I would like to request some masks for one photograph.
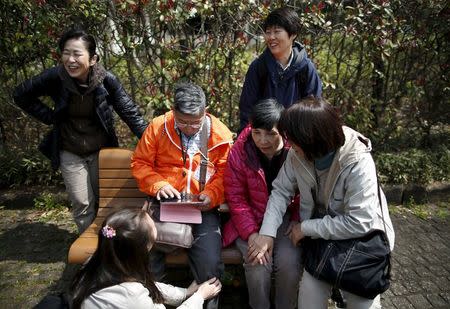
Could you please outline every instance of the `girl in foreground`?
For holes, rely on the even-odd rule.
[[[214,297],[221,291],[221,284],[218,279],[213,278],[199,285],[194,281],[187,289],[173,286],[153,281],[151,272],[149,268],[149,253],[157,237],[157,232],[155,224],[146,211],[138,209],[131,209],[125,208],[109,215],[103,223],[98,236],[98,247],[92,257],[76,276],[72,285],[73,297],[73,308],[144,308],[148,309],[155,308],[165,308],[164,303],[179,308],[202,308],[204,300]]]

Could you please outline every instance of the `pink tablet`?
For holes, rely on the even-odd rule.
[[[179,200],[179,202],[161,202],[160,207],[160,220],[166,222],[171,222],[188,223],[199,224],[202,222],[201,211],[196,207],[192,205],[189,205],[185,202]]]

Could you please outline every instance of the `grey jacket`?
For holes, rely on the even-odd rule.
[[[284,213],[296,188],[300,190],[300,215],[302,222],[302,231],[305,236],[327,239],[349,239],[363,236],[374,230],[385,230],[389,241],[391,250],[393,250],[395,236],[391,220],[389,216],[386,199],[380,188],[383,213],[379,205],[375,164],[370,153],[371,149],[370,140],[352,129],[344,126],[345,142],[343,146],[337,150],[329,171],[324,190],[327,199],[328,215],[320,219],[310,219],[314,208],[314,203],[311,191],[316,186],[316,182],[313,163],[300,157],[291,149],[283,166],[273,184],[273,188],[259,234],[275,237],[278,228],[281,224]]]

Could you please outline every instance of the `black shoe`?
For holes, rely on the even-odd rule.
[[[337,308],[347,308],[347,305],[341,290],[337,288],[333,288],[332,290],[331,299],[334,301],[336,309]]]

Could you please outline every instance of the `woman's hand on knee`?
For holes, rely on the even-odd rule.
[[[214,277],[206,281],[199,286],[198,287],[198,291],[197,291],[204,300],[206,300],[214,297],[221,291],[222,285],[219,279],[218,279]]]
[[[249,244],[248,255],[248,260],[250,264],[254,265],[258,263],[261,264],[266,264],[271,263],[271,259],[273,247],[273,238],[269,236],[261,235],[256,236],[251,244]]]
[[[301,229],[301,223],[298,223],[294,225],[289,236],[293,245],[296,246],[297,246],[301,239],[302,239],[305,237]]]
[[[198,290],[199,286],[195,280],[194,280],[187,289],[186,294],[187,297],[190,297],[192,295]]]
[[[299,221],[290,221],[288,226],[284,234],[286,236],[290,237],[290,235],[294,227],[298,222]]]

